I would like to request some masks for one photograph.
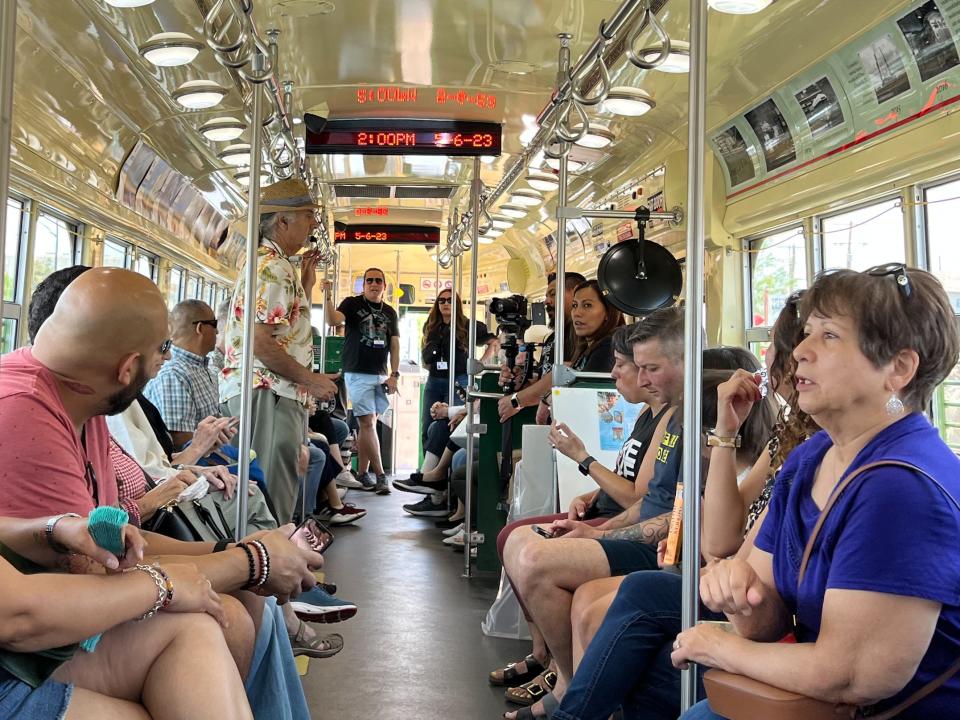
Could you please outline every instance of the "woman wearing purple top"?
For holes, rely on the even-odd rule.
[[[869,706],[878,713],[893,707],[946,671],[960,654],[960,506],[960,463],[924,415],[934,390],[956,363],[960,345],[954,314],[944,289],[931,274],[896,264],[859,272],[844,270],[821,275],[805,295],[801,309],[805,337],[795,350],[798,404],[823,430],[791,453],[778,478],[762,528],[747,558],[723,560],[711,566],[700,579],[701,599],[710,610],[725,612],[737,631],[736,635],[705,624],[679,634],[671,656],[677,667],[693,662],[743,675],[784,689],[835,704]],[[898,718],[955,718],[960,696],[960,675],[898,714]],[[880,460],[905,462],[923,471],[888,465],[863,471],[839,494],[816,541],[802,584],[798,588],[799,562],[818,516],[840,482],[858,468]],[[704,700],[682,716],[684,720],[719,718]],[[734,437],[738,427],[717,425],[716,435]],[[792,630],[797,644],[775,642]]]

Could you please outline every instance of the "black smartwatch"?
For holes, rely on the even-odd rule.
[[[581,473],[585,476],[589,475],[589,467],[597,460],[592,456],[588,455],[578,464],[578,468]]]

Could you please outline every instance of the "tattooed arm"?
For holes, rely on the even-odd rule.
[[[671,515],[672,514],[668,512],[636,524],[603,531],[603,537],[607,539],[621,539],[634,540],[655,546],[659,541],[667,537]]]

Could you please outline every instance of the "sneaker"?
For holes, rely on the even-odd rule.
[[[464,547],[465,543],[465,531],[462,526],[456,534],[449,536],[442,541],[444,545]]]
[[[376,478],[373,473],[365,472],[359,476],[360,487],[358,489],[365,491],[374,491],[376,486]]]
[[[415,480],[412,476],[410,479],[402,480],[394,480],[393,485],[396,489],[407,492],[427,495],[442,492],[447,489],[448,483],[445,479],[437,482],[431,482],[420,479]]]
[[[433,495],[424,497],[420,502],[413,504],[409,504],[403,505],[403,510],[411,515],[419,517],[444,517],[448,512],[445,495],[441,494],[439,495]]]
[[[290,601],[291,607],[300,620],[318,623],[336,623],[353,617],[357,612],[357,605],[341,600],[327,593],[319,587],[314,587],[302,593]]]
[[[463,532],[464,530],[464,525],[462,522],[456,526],[443,531],[443,535],[446,537],[451,537]]]
[[[362,488],[363,486],[348,468],[344,468],[334,479],[334,481],[339,488]]]
[[[387,495],[391,493],[391,491],[385,474],[380,474],[376,476],[376,481],[374,489],[377,495]]]
[[[357,507],[350,503],[345,503],[342,507],[337,509],[329,508],[330,512],[329,521],[331,525],[344,525],[352,523],[366,516],[367,510]]]
[[[322,590],[330,595],[335,595],[337,591],[337,583],[318,582],[317,585]]]

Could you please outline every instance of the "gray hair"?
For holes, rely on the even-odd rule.
[[[259,229],[260,239],[274,240],[278,222],[282,218],[289,221],[293,213],[285,211],[279,212],[265,213],[260,216]]]

